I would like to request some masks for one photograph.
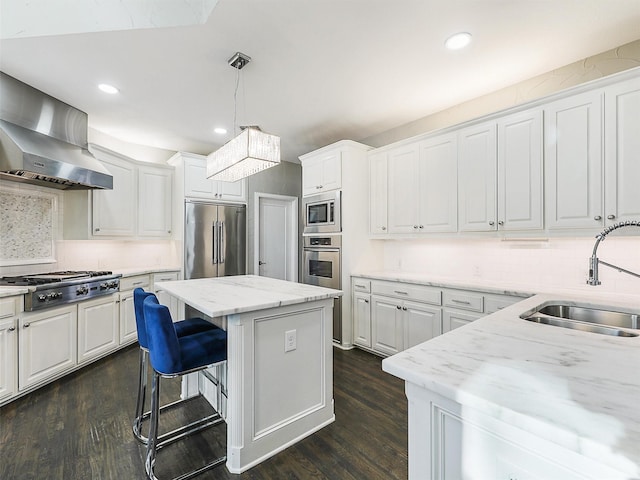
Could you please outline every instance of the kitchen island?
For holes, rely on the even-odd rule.
[[[595,291],[591,296],[537,295],[383,360],[383,370],[404,379],[409,408],[409,479],[416,479],[560,479],[640,479],[640,416],[637,409],[640,396],[640,337],[617,337],[528,322],[520,318],[521,314],[546,302],[562,300],[583,304],[605,305],[636,312],[640,307],[638,295],[598,297]]]
[[[155,286],[214,319],[221,319],[228,332],[227,392],[227,468],[232,473],[241,473],[334,421],[333,396],[332,317],[334,298],[341,296],[342,291],[250,275],[161,282]]]

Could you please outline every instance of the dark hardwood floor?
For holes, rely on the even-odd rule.
[[[144,447],[135,440],[131,432],[131,417],[134,411],[137,379],[138,346],[132,346],[0,408],[0,479],[122,480],[146,478],[143,465]],[[381,358],[359,350],[345,351],[334,349],[334,394],[336,422],[240,475],[231,475],[223,466],[197,477],[203,479],[351,479],[407,479],[407,404],[402,381],[381,371]],[[224,428],[210,430],[160,451],[155,472],[163,480],[205,463],[210,456],[224,454]],[[188,402],[187,406],[162,414],[162,427],[170,428],[212,410],[205,400],[198,398]],[[161,393],[164,402],[178,397],[180,380],[163,380]]]

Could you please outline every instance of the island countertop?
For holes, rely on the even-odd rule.
[[[639,298],[613,299],[605,303],[588,297],[544,294],[537,295],[383,360],[383,370],[427,390],[432,391],[545,439],[629,474],[631,478],[640,477],[640,416],[637,409],[640,396],[640,337],[615,337],[528,322],[520,318],[521,314],[545,302],[560,300],[584,304],[608,305],[627,310],[640,310]]]
[[[161,282],[155,284],[159,289],[164,290],[205,314],[211,317],[216,317],[302,303],[330,298],[335,298],[342,295],[342,291],[338,290],[252,275],[241,275],[210,278]]]

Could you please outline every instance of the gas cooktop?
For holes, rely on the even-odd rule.
[[[0,277],[0,286],[35,286],[53,284],[72,280],[89,279],[96,277],[108,276],[112,275],[112,271],[59,271],[46,273],[16,276]]]

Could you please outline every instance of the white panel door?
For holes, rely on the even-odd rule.
[[[372,347],[374,350],[384,354],[391,355],[403,350],[403,330],[402,311],[398,301],[381,297],[371,296],[372,307],[371,312],[372,334]]]
[[[121,345],[134,342],[137,338],[137,328],[135,318],[135,311],[134,306],[133,291],[128,291],[120,294],[119,323],[119,339]]]
[[[640,220],[640,77],[607,88],[605,95],[605,166],[606,170],[605,179],[605,204],[606,224],[610,225],[617,222],[632,220]]]
[[[457,232],[457,139],[455,134],[450,134],[427,140],[420,143],[419,186],[420,191],[419,202],[419,226],[420,232]]]
[[[376,235],[388,233],[387,206],[388,193],[387,182],[388,175],[387,172],[388,164],[386,152],[374,153],[368,157],[369,168],[370,204],[370,224],[369,222],[370,233]]]
[[[352,305],[353,315],[354,341],[355,344],[370,348],[371,346],[371,313],[370,294],[354,292]]]
[[[10,318],[0,320],[0,400],[11,396],[17,392],[17,382],[18,362],[17,353],[18,341],[17,320],[14,316]]]
[[[404,319],[404,348],[406,349],[414,346],[431,339],[440,334],[441,326],[441,308],[428,307],[419,303],[409,302],[404,302],[402,308]]]
[[[459,132],[458,141],[458,219],[460,231],[491,231],[496,230],[497,200],[496,196],[497,166],[496,125],[492,122],[468,128]]]
[[[409,144],[388,152],[388,220],[390,233],[418,233],[419,225],[419,190],[420,186],[419,171],[419,143]]]
[[[291,243],[292,238],[291,211],[292,206],[290,201],[273,198],[261,197],[259,201],[259,229],[258,274],[265,277],[287,280],[291,267],[290,253],[295,249]]]
[[[498,122],[498,230],[530,230],[543,228],[543,189],[542,126],[542,109],[522,112],[502,118]]]
[[[135,236],[136,232],[137,210],[137,170],[135,164],[111,157],[102,161],[113,177],[113,190],[96,190],[92,191],[93,199],[93,235],[100,236]]]
[[[119,313],[117,307],[117,294],[100,297],[94,300],[85,301],[78,304],[78,360],[79,364],[114,350],[119,346]]]
[[[75,304],[69,306],[52,309],[48,309],[43,312],[25,312],[20,319],[19,324],[19,389],[22,390],[32,385],[50,378],[57,374],[71,369],[76,365],[77,349],[77,309]]]
[[[574,228],[599,228],[603,226],[603,183],[602,150],[602,90],[577,95],[554,102],[545,107],[545,206],[546,224],[549,229]]]

